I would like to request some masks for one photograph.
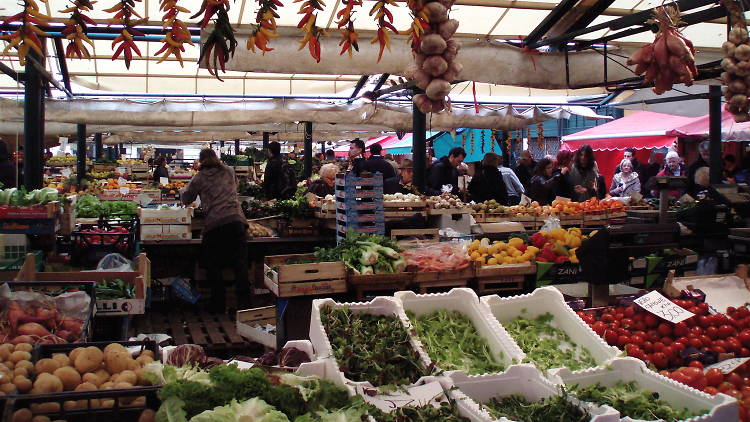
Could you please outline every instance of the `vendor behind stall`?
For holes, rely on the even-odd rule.
[[[212,149],[202,149],[199,156],[200,165],[198,173],[194,176],[182,195],[182,202],[190,205],[199,195],[205,214],[205,224],[202,236],[201,266],[206,269],[211,291],[210,311],[217,313],[223,313],[225,309],[225,282],[222,277],[222,269],[233,266],[235,274],[235,287],[238,309],[245,309],[251,306],[252,292],[248,279],[247,223],[239,204],[235,174],[233,170],[222,163]]]
[[[319,175],[320,177],[316,180],[312,182],[308,188],[308,192],[312,193],[320,197],[324,197],[328,195],[334,195],[335,191],[335,178],[339,168],[336,164],[329,163],[324,165],[320,168]]]
[[[440,195],[444,186],[451,186],[451,193],[455,194],[459,194],[458,179],[458,172],[457,168],[462,164],[467,155],[465,150],[461,147],[454,147],[449,151],[448,155],[443,157],[431,167],[429,175],[427,192],[431,195]]]
[[[264,193],[267,199],[291,199],[296,190],[297,181],[293,169],[289,164],[281,155],[281,147],[280,143],[276,141],[271,141],[268,146],[268,154],[269,158],[266,167],[262,185]],[[291,152],[288,159],[293,159]]]
[[[166,158],[163,156],[161,156],[156,159],[155,164],[153,175],[153,181],[156,186],[159,186],[161,183],[161,178],[167,178],[167,185],[169,182],[169,170],[167,166]]]

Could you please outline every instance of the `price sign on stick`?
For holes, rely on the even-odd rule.
[[[657,291],[653,291],[635,300],[634,302],[651,313],[673,323],[677,323],[694,316],[694,314],[679,306],[678,306],[662,295]]]
[[[710,369],[719,369],[722,373],[727,374],[731,373],[739,367],[750,359],[750,357],[745,357],[741,358],[737,358],[727,359],[712,365],[706,366],[704,369],[704,373]]]
[[[123,186],[127,184],[128,183],[127,180],[121,177],[119,177],[118,180],[118,184],[119,186]]]
[[[68,178],[72,174],[72,170],[69,168],[65,168],[61,170],[61,175],[64,177]]]
[[[168,185],[169,183],[169,179],[165,177],[160,177],[160,182],[159,180],[160,185]]]
[[[123,186],[122,185],[119,189],[119,190],[122,195],[126,195],[130,192],[130,188]]]

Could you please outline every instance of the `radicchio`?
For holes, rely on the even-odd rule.
[[[200,345],[192,344],[177,345],[177,347],[169,353],[166,363],[178,367],[189,365],[195,365],[202,366],[205,362],[207,358],[205,351]]]

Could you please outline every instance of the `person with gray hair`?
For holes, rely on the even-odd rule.
[[[634,170],[633,165],[630,159],[624,158],[619,165],[621,172],[614,174],[610,190],[610,194],[613,196],[625,197],[630,195],[635,192],[640,192],[641,188],[638,173],[633,171]]]
[[[689,165],[686,171],[686,174],[688,186],[687,193],[694,196],[700,188],[696,184],[695,179],[695,175],[698,169],[702,167],[710,167],[710,141],[703,141],[698,146],[699,157],[696,161]]]

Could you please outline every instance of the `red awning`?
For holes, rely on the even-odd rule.
[[[349,149],[349,144],[344,144],[334,149],[334,153],[336,157],[347,157]],[[370,138],[365,141],[365,145],[366,149],[371,145],[377,143],[381,143],[392,136],[382,136],[378,137]]]
[[[649,149],[671,146],[676,139],[678,135],[674,133],[674,129],[691,122],[693,118],[646,111],[641,111],[624,117],[562,138],[561,149],[573,151],[588,143],[594,150],[623,150],[630,147],[638,149]]]
[[[736,123],[732,115],[728,111],[723,111],[721,125],[723,141],[750,141],[750,122]],[[681,137],[704,138],[709,136],[709,116],[708,114],[694,119],[681,126],[674,129],[670,134]]]

